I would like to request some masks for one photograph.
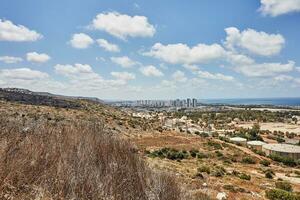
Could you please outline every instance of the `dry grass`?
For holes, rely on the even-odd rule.
[[[77,199],[130,200],[174,200],[181,199],[181,193],[180,188],[173,177],[164,173],[151,171],[145,163],[138,155],[135,148],[129,142],[115,137],[104,131],[103,123],[86,121],[65,121],[52,123],[45,121],[33,121],[29,122],[25,120],[13,119],[7,119],[5,116],[0,119],[0,199]]]

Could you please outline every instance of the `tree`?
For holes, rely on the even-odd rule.
[[[248,139],[253,140],[262,140],[261,136],[259,135],[260,129],[260,127],[258,123],[255,123],[252,127],[252,128],[249,132],[249,136],[250,138]]]

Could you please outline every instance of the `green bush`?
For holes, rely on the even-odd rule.
[[[252,157],[248,156],[247,156],[242,159],[242,163],[251,164],[255,164],[256,162]]]
[[[272,169],[266,169],[268,170],[264,170],[265,176],[265,177],[269,179],[273,179],[274,174],[275,175],[274,171],[270,170]]]
[[[224,136],[219,136],[218,138],[223,141],[226,142],[230,142],[229,138],[223,137]]]
[[[232,185],[225,185],[222,187],[226,190],[231,191],[229,192],[234,192],[235,194],[236,190],[235,187]]]
[[[232,173],[232,175],[237,176],[241,173],[235,170],[233,170]]]
[[[209,137],[209,134],[205,132],[203,132],[199,135],[204,138]]]
[[[156,150],[147,155],[150,157],[154,157],[165,158],[172,160],[178,160],[187,159],[189,155],[188,154],[186,150],[180,151],[175,149],[167,148],[161,148],[163,149]]]
[[[261,160],[260,163],[261,165],[268,166],[271,164],[270,161],[266,160]]]
[[[206,166],[207,165],[204,165],[200,166],[197,170],[198,174],[200,172],[204,172],[208,174],[210,174],[211,170],[210,172],[210,167]]]
[[[208,158],[208,155],[201,152],[200,151],[197,155],[197,158],[200,159],[204,158]]]
[[[221,166],[216,166],[218,167],[215,167],[212,173],[213,176],[218,177],[223,177],[224,176],[226,172],[225,168]]]
[[[193,156],[193,158],[197,157],[197,155],[199,152],[199,150],[193,149],[189,151],[189,152],[192,158]]]
[[[284,191],[286,190],[276,189],[271,189],[266,191],[266,197],[271,200],[299,200],[300,198],[300,196],[296,194],[294,194],[290,192]]]
[[[294,191],[293,190],[292,186],[289,182],[285,181],[278,181],[275,183],[275,187],[278,189],[280,189],[290,192]]]
[[[269,171],[265,173],[265,177],[269,179],[273,179],[273,174]]]
[[[215,152],[218,158],[219,157],[223,157],[223,153],[222,153],[219,151],[215,151]]]
[[[251,180],[251,176],[244,173],[241,173],[239,176],[239,178],[245,180],[249,180],[250,181]]]
[[[270,158],[275,161],[283,163],[283,164],[288,166],[293,167],[297,166],[297,162],[293,159],[288,157],[284,157],[276,154],[273,154],[269,155]]]
[[[281,137],[277,137],[276,139],[278,143],[284,143],[286,141]]]
[[[207,144],[209,146],[211,146],[215,149],[223,149],[220,143],[215,142],[211,141],[208,141]]]
[[[261,156],[266,156],[265,152],[261,151],[262,150],[252,149],[253,152]]]

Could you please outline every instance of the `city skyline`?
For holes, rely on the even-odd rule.
[[[261,0],[245,1],[238,0],[218,1],[194,1],[184,4],[180,1],[167,2],[155,1],[103,1],[91,0],[83,3],[79,0],[62,2],[57,0],[45,2],[30,0],[21,2],[14,0],[2,0],[0,9],[0,87],[15,87],[64,95],[96,97],[103,99],[125,100],[148,99],[173,99],[191,97],[198,99],[225,98],[299,97],[300,85],[300,68],[299,41],[300,1]]]

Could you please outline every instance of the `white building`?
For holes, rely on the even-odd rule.
[[[266,144],[262,146],[262,151],[266,153],[267,157],[268,156],[272,154],[276,154],[280,156],[293,158],[294,159],[300,159],[300,146],[293,145],[287,144]]]
[[[235,137],[228,139],[233,143],[241,145],[246,146],[247,142],[247,139],[239,137]]]
[[[248,147],[251,148],[258,150],[262,151],[260,150],[262,150],[262,146],[266,144],[265,142],[259,141],[248,141],[247,144]]]

